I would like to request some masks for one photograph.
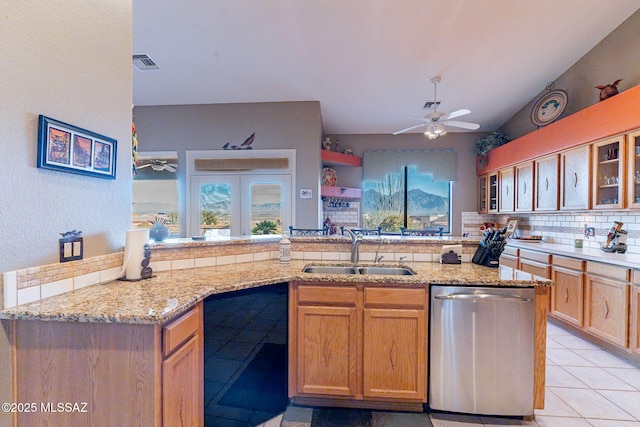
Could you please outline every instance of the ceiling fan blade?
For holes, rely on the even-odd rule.
[[[164,166],[164,170],[168,171],[169,172],[176,172],[176,169],[168,164],[165,164]]]
[[[441,122],[448,126],[450,126],[462,128],[472,130],[477,130],[480,126],[479,124],[467,122],[458,121],[452,120],[448,120],[450,121]]]
[[[398,131],[393,133],[393,135],[397,135],[411,130],[422,126],[425,126],[425,124],[420,124]]]
[[[450,113],[444,117],[444,120],[448,120],[454,118],[463,116],[471,113],[471,111],[467,109],[461,109]]]
[[[141,169],[144,168],[152,166],[150,165],[152,164],[148,163],[143,165],[137,166],[137,169]]]

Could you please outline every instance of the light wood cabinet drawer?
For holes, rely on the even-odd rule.
[[[630,285],[616,281],[587,275],[587,288],[585,326],[586,330],[615,344],[625,347],[627,347]]]
[[[347,286],[343,287],[333,286],[308,286],[300,286],[298,292],[298,302],[301,304],[327,304],[350,305],[355,305],[357,292],[355,286]]]
[[[545,264],[520,258],[520,263],[519,270],[532,274],[532,275],[548,279],[550,279],[551,275],[551,270],[550,266]]]
[[[510,255],[516,257],[520,256],[519,255],[519,248],[512,247],[506,246],[504,249],[502,254],[505,255]]]
[[[503,253],[499,259],[499,265],[516,269],[518,268],[518,260],[517,258],[512,256],[506,255]]]
[[[422,289],[382,288],[368,287],[364,289],[364,301],[365,305],[387,306],[404,307],[402,306],[418,307],[423,308],[426,303],[426,291]]]
[[[163,355],[167,356],[194,335],[197,334],[200,328],[201,310],[201,304],[195,305],[195,307],[171,322],[163,328]]]
[[[587,261],[587,267],[586,269],[587,273],[625,282],[630,282],[630,269],[625,267],[601,263],[591,261]]]
[[[552,256],[552,265],[566,268],[579,271],[584,271],[584,267],[585,261],[574,258],[565,257],[556,255]]]
[[[530,260],[536,261],[542,263],[549,264],[551,261],[551,255],[547,253],[540,252],[521,249],[519,254],[520,258],[524,258]]]

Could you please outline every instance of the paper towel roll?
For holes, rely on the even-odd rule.
[[[142,268],[141,264],[144,258],[144,245],[148,243],[149,239],[149,229],[133,229],[127,231],[123,267],[123,271],[127,280],[138,280],[142,278],[141,272]]]

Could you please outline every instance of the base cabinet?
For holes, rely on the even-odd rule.
[[[595,276],[587,275],[587,295],[585,328],[590,332],[615,344],[625,347],[627,346],[628,325],[627,321],[629,313],[629,284]]]
[[[317,405],[344,405],[385,409],[414,408],[418,411],[426,401],[427,333],[427,289],[384,287],[355,284],[332,286],[293,281],[290,285],[289,330],[289,395],[295,403],[311,403]]]
[[[640,356],[640,285],[635,283],[631,288],[631,302],[630,325],[631,328],[630,333],[630,348],[633,353]],[[640,274],[636,271],[635,275],[640,276]]]
[[[551,308],[550,313],[554,316],[580,327],[584,325],[584,261],[558,256],[553,256],[552,261],[552,280],[556,283],[552,290]]]

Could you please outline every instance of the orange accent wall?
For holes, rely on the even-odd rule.
[[[640,85],[620,93],[613,97],[588,107],[562,119],[492,150],[488,154],[488,162],[482,169],[477,162],[476,167],[477,175],[485,174],[517,163],[553,153],[582,144],[598,140],[632,130],[640,128]]]

